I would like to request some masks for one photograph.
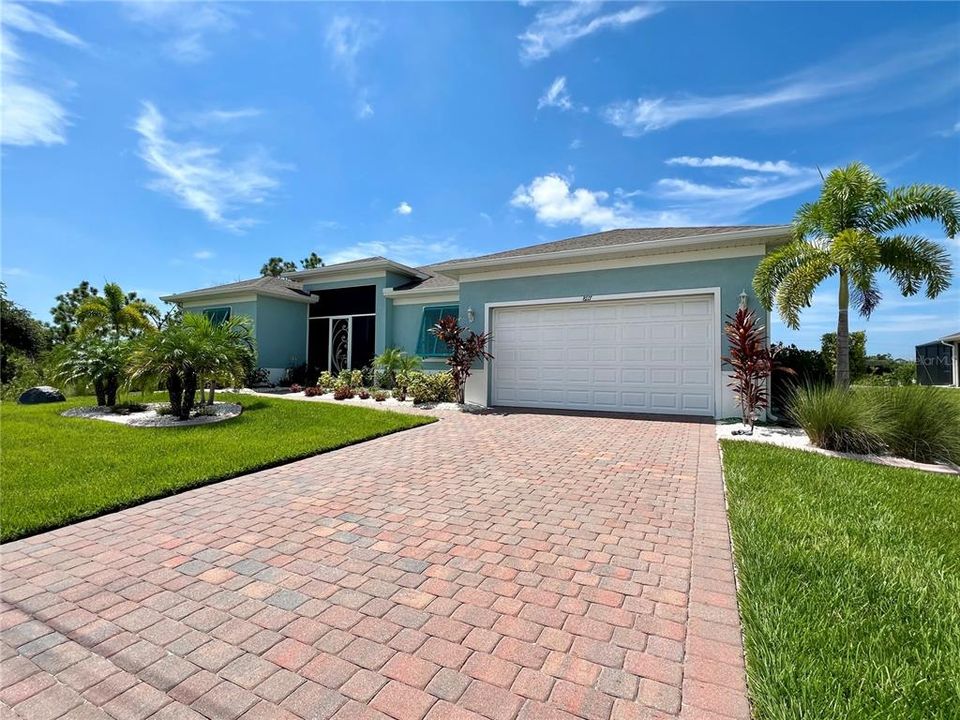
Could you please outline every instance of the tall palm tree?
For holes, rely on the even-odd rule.
[[[894,280],[903,296],[912,296],[925,287],[926,297],[933,299],[949,287],[952,270],[948,253],[941,245],[920,235],[901,233],[900,229],[915,222],[926,220],[940,223],[948,237],[953,238],[960,229],[960,197],[955,190],[943,186],[920,184],[888,189],[884,180],[860,162],[832,170],[824,180],[819,199],[800,207],[793,220],[794,241],[776,250],[761,261],[753,281],[755,293],[768,311],[774,306],[789,327],[798,329],[800,310],[809,306],[816,287],[824,280],[835,275],[839,277],[837,339],[836,386],[849,386],[849,308],[851,300],[861,316],[869,317],[882,298],[875,279],[879,271],[885,272]]]
[[[77,311],[77,317],[80,323],[81,334],[100,333],[111,332],[115,341],[119,341],[122,335],[151,328],[150,315],[158,312],[154,306],[137,297],[135,293],[126,294],[117,283],[107,283],[104,287],[103,296],[92,295],[83,300]]]

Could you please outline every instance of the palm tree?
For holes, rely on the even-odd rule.
[[[414,355],[409,355],[398,348],[386,348],[381,354],[374,358],[373,363],[374,367],[382,371],[387,387],[393,387],[398,373],[419,370],[422,365],[421,357]]]
[[[83,300],[77,311],[81,334],[112,332],[115,341],[119,341],[122,335],[148,329],[152,327],[148,316],[158,313],[157,309],[149,303],[136,297],[136,293],[125,294],[117,283],[107,283],[104,287],[103,296],[92,295]]]
[[[186,405],[186,410],[184,414],[184,391],[185,379],[196,388],[196,376],[189,362],[188,349],[189,339],[183,331],[181,324],[176,324],[154,333],[147,333],[134,341],[129,360],[128,372],[132,380],[163,382],[167,390],[172,414],[181,419],[187,419],[193,404],[192,399]]]
[[[58,348],[54,359],[55,373],[58,381],[69,384],[88,383],[93,384],[98,406],[112,406],[116,404],[116,399],[126,362],[126,348],[118,343],[107,342],[98,338],[76,338]]]
[[[849,387],[849,329],[848,316],[850,301],[862,316],[869,317],[882,298],[876,283],[876,274],[882,270],[894,280],[903,296],[912,296],[924,287],[926,296],[932,300],[949,287],[952,269],[948,253],[941,245],[920,235],[900,233],[900,229],[912,223],[927,220],[939,222],[951,239],[960,229],[960,197],[955,190],[943,186],[920,184],[888,189],[884,180],[860,162],[830,171],[824,180],[819,199],[800,207],[793,220],[794,241],[774,251],[760,262],[753,284],[757,296],[768,311],[774,306],[789,327],[798,329],[800,310],[809,306],[816,287],[826,278],[837,275],[839,279],[837,341],[836,386]]]
[[[256,354],[256,348],[251,320],[244,316],[236,316],[221,322],[214,322],[207,314],[189,313],[183,317],[182,324],[191,339],[189,351],[191,362],[198,378],[202,401],[206,401],[203,396],[205,383],[209,385],[209,403],[213,404],[216,384],[221,383],[233,385],[253,366]]]
[[[243,375],[253,363],[255,348],[250,320],[245,317],[236,317],[218,324],[205,315],[197,313],[186,313],[180,323],[170,325],[161,331],[146,334],[136,341],[130,360],[130,374],[133,379],[154,378],[165,382],[173,414],[184,420],[188,418],[195,404],[197,388],[202,388],[205,381],[210,381],[210,403],[214,398],[213,384],[219,381],[231,383]]]

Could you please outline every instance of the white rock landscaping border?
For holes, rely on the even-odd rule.
[[[410,400],[399,401],[391,396],[382,401],[375,401],[372,396],[366,399],[362,399],[357,396],[342,400],[335,400],[333,392],[307,397],[304,392],[290,392],[282,389],[260,390],[246,388],[231,390],[229,392],[295,400],[327,402],[342,404],[359,405],[376,409],[404,410],[446,411],[476,413],[485,413],[490,411],[486,407],[469,403],[455,403],[451,402],[431,403],[416,405]]]
[[[145,411],[122,414],[114,413],[107,407],[88,406],[72,408],[60,413],[65,417],[93,419],[140,428],[188,427],[220,422],[237,417],[242,413],[242,406],[234,403],[215,402],[213,406],[214,414],[195,415],[187,420],[179,420],[171,415],[161,415],[155,410],[164,403],[150,403]]]
[[[740,423],[718,423],[716,429],[717,439],[757,442],[822,454],[827,456],[857,460],[887,466],[947,474],[960,474],[960,467],[945,463],[927,464],[887,455],[845,453],[823,449],[813,445],[802,429],[776,426],[756,426],[752,435],[733,434],[747,427]]]

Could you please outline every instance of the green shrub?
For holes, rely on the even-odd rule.
[[[823,385],[803,385],[797,387],[791,395],[787,415],[803,429],[813,444],[821,448],[835,451],[859,453],[873,453],[883,449],[882,431],[883,421],[869,393],[856,392]]]
[[[456,387],[452,375],[448,372],[439,372],[430,374],[418,373],[411,381],[408,389],[414,404],[449,402],[454,402],[456,398]]]
[[[920,462],[930,462],[941,460],[960,462],[960,392],[946,388],[915,385],[862,391],[873,398],[882,418],[882,437],[893,455]]]
[[[385,391],[381,390],[375,390],[372,395],[373,399],[377,402],[382,402],[386,400],[389,395],[389,393]]]
[[[416,370],[403,370],[396,372],[394,380],[393,396],[399,400],[405,400],[410,384],[424,373]]]
[[[320,373],[316,386],[320,388],[325,392],[327,392],[333,389],[336,381],[333,375],[328,371],[324,371]]]

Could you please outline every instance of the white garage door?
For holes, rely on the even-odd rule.
[[[492,405],[620,412],[715,415],[716,356],[715,345],[717,331],[713,296],[689,296],[625,301],[601,301],[500,308],[494,310],[492,324]]]

